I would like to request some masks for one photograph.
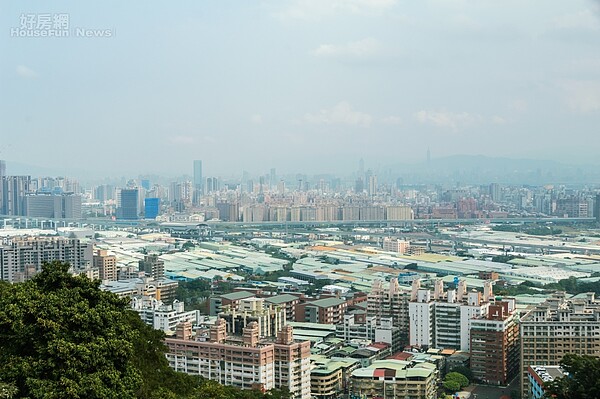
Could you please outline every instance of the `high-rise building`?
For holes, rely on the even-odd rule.
[[[175,332],[178,324],[186,322],[197,324],[201,318],[199,310],[185,311],[184,303],[174,299],[173,304],[166,304],[152,296],[135,295],[131,299],[131,308],[139,314],[142,321],[151,326],[156,330],[161,330],[166,333],[171,332]]]
[[[386,220],[414,220],[414,212],[410,206],[402,205],[393,205],[386,207]]]
[[[65,193],[60,195],[46,194],[33,194],[25,196],[25,215],[29,217],[37,217],[59,219],[80,219],[82,215],[82,200],[80,195],[76,195],[72,193]]]
[[[470,320],[471,341],[470,354],[470,367],[476,379],[489,384],[507,385],[518,374],[520,357],[519,328],[517,321],[515,299],[507,299],[490,305],[488,315]]]
[[[522,397],[527,398],[531,396],[531,389],[527,375],[529,366],[543,365],[548,366],[559,365],[564,355],[568,353],[593,356],[600,359],[600,301],[596,300],[594,293],[588,293],[568,300],[564,292],[554,293],[550,298],[527,313],[520,321],[521,363],[521,379]]]
[[[256,322],[249,323],[243,330],[242,337],[228,337],[225,320],[218,319],[207,331],[197,330],[195,340],[192,336],[191,322],[178,325],[176,338],[169,338],[165,340],[168,349],[167,358],[171,367],[177,371],[199,376],[216,381],[224,385],[229,385],[244,389],[254,389],[267,390],[275,388],[287,388],[292,399],[311,399],[310,354],[310,341],[294,341],[292,326],[286,326],[279,332],[276,340],[261,340],[259,334],[259,328]]]
[[[118,277],[117,260],[115,255],[109,255],[107,250],[98,250],[93,257],[93,264],[95,268],[98,268],[99,273],[99,277],[101,280],[116,281]]]
[[[391,319],[394,326],[399,328],[401,340],[404,344],[408,343],[409,323],[409,312],[408,307],[410,296],[408,290],[401,290],[398,283],[398,279],[394,277],[390,279],[389,285],[385,287],[383,282],[377,278],[373,283],[371,290],[368,295],[367,300],[367,316],[374,317],[379,324],[383,319]]]
[[[500,185],[497,183],[492,183],[489,185],[489,189],[490,199],[495,202],[499,202],[502,200],[501,196],[502,194]]]
[[[6,161],[2,160],[0,160],[0,180],[1,182],[2,178],[6,176]]]
[[[99,185],[101,186],[97,186],[94,190],[94,198],[102,202],[116,199],[115,198],[115,190],[114,186],[110,185]]]
[[[147,219],[154,219],[158,216],[160,209],[160,198],[145,198],[144,201],[144,218]]]
[[[164,260],[160,259],[158,254],[150,254],[144,256],[144,260],[139,260],[139,270],[144,271],[146,275],[155,279],[159,279],[164,277]]]
[[[278,333],[282,328],[286,320],[285,308],[270,303],[266,303],[264,299],[253,297],[241,299],[238,306],[234,307],[225,305],[219,315],[220,318],[225,320],[227,325],[227,332],[236,335],[241,335],[245,327],[252,322],[257,322],[259,329],[259,336],[276,338]]]
[[[25,216],[25,197],[30,191],[30,186],[31,180],[30,176],[6,176],[0,180],[0,213],[5,215],[16,216]]]
[[[194,160],[193,165],[193,181],[194,197],[193,199],[195,203],[199,202],[200,198],[204,191],[204,184],[202,168],[202,160]]]
[[[377,175],[372,174],[368,173],[367,190],[369,196],[374,196],[377,194],[378,188],[378,182]]]
[[[121,189],[120,194],[120,205],[117,211],[117,218],[125,220],[135,220],[139,218],[139,191],[136,187],[132,189]]]
[[[206,179],[206,190],[205,190],[207,194],[213,192],[219,191],[220,189],[220,183],[219,178],[215,177],[210,177]]]
[[[466,283],[462,280],[458,282],[457,288],[444,292],[443,281],[439,279],[434,282],[434,291],[420,288],[420,280],[413,280],[409,310],[410,325],[409,332],[409,343],[413,345],[470,351],[470,320],[487,315],[492,295],[491,282],[486,282],[483,294],[475,291],[467,292]]]
[[[29,237],[7,237],[2,239],[0,247],[0,279],[5,281],[14,282],[24,281],[41,271],[42,264],[46,262],[59,261],[69,263],[74,273],[79,273],[91,268],[93,259],[92,244],[83,242],[75,238],[53,237]]]

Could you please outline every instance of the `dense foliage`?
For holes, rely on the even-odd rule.
[[[286,397],[286,393],[278,390],[264,394],[259,391],[243,391],[177,372],[169,368],[164,352],[163,333],[144,324],[136,313],[128,309],[128,301],[99,289],[99,281],[92,281],[85,277],[70,275],[68,264],[55,262],[44,265],[42,272],[27,282],[15,284],[0,283],[0,392],[0,397],[56,398],[204,398],[209,391],[211,398],[281,399]]]
[[[455,392],[469,385],[469,379],[464,375],[457,372],[449,372],[446,376],[443,382],[443,386],[447,391],[451,392]]]
[[[568,374],[545,385],[545,397],[559,399],[587,399],[600,398],[600,359],[589,356],[583,356],[572,354],[566,354],[560,364]]]

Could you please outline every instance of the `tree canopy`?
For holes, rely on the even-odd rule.
[[[561,362],[561,366],[568,374],[561,378],[552,381],[544,385],[546,398],[565,399],[591,399],[600,397],[600,359],[590,356],[571,354],[566,354]]]
[[[53,262],[44,265],[41,272],[32,279],[23,283],[11,284],[0,282],[0,386],[0,398],[22,397],[51,399],[56,398],[129,398],[152,399],[203,398],[207,390],[216,393],[210,398],[223,399],[235,398],[272,399],[286,398],[285,392],[277,390],[263,394],[259,391],[241,391],[231,387],[223,387],[217,383],[174,371],[169,367],[165,355],[164,334],[143,323],[138,314],[129,309],[128,301],[99,289],[100,281],[93,281],[83,276],[74,276],[69,273],[69,264]]]
[[[469,379],[461,373],[455,372],[449,372],[446,376],[443,382],[443,386],[447,391],[454,392],[458,391],[463,388],[469,385]]]

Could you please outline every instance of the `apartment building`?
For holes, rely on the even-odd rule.
[[[99,273],[99,278],[102,280],[114,281],[118,279],[117,259],[115,255],[111,255],[105,250],[97,250],[93,257],[93,266],[98,269]]]
[[[211,297],[209,304],[209,313],[211,316],[215,316],[222,312],[224,306],[229,306],[229,309],[237,309],[241,300],[247,298],[255,297],[255,293],[247,291],[235,291],[230,293]]]
[[[343,317],[347,308],[347,304],[344,299],[336,298],[324,298],[296,305],[296,321],[303,322],[308,322],[326,324],[337,324],[343,321]]]
[[[322,399],[336,399],[340,397],[342,393],[347,392],[349,385],[350,373],[361,365],[359,360],[350,358],[328,358],[324,356],[314,355],[310,357],[313,362],[313,367],[311,371],[311,394],[313,398]]]
[[[471,361],[470,366],[474,376],[479,380],[489,384],[507,385],[519,372],[520,351],[519,334],[519,327],[517,323],[516,304],[514,299],[507,299],[490,305],[487,316],[481,316],[470,321],[471,338],[470,353]]]
[[[183,302],[176,300],[170,305],[167,305],[153,297],[147,296],[133,296],[130,303],[131,308],[139,314],[141,319],[147,324],[158,330],[166,332],[175,332],[178,324],[185,322],[189,322],[195,325],[200,319],[200,311],[196,310],[189,311],[185,311]]]
[[[475,291],[467,292],[467,286],[463,279],[458,281],[456,289],[451,289],[445,292],[442,280],[438,279],[434,284],[434,291],[420,288],[420,280],[413,281],[409,306],[409,343],[412,345],[470,351],[470,323],[472,319],[487,315],[490,302],[493,298],[491,281],[485,283],[484,293]]]
[[[381,318],[378,322],[375,316],[366,316],[363,314],[349,314],[344,316],[343,322],[336,325],[336,337],[342,339],[346,342],[354,340],[360,340],[384,343],[388,344],[391,348],[392,354],[402,349],[403,344],[401,337],[399,328],[394,326],[391,319]]]
[[[397,278],[391,278],[387,288],[382,281],[377,279],[373,282],[371,290],[367,297],[367,317],[375,316],[378,323],[383,318],[391,319],[394,326],[399,328],[401,339],[407,343],[409,331],[409,309],[410,291],[400,289]]]
[[[271,337],[275,338],[285,323],[286,319],[285,309],[281,307],[268,303],[262,298],[253,297],[241,299],[238,306],[232,308],[231,304],[222,307],[223,310],[219,313],[219,317],[225,321],[227,325],[227,332],[234,335],[238,334],[242,334],[244,328],[251,323],[257,323],[260,337]]]
[[[100,285],[100,289],[111,292],[122,298],[127,298],[135,296],[147,296],[161,301],[164,303],[171,303],[175,298],[176,291],[178,286],[178,282],[167,278],[155,279],[146,277],[142,278],[137,278],[115,281],[106,281]]]
[[[351,394],[364,398],[374,398],[403,399],[407,398],[418,399],[437,399],[437,392],[438,370],[434,364],[425,362],[417,363],[412,361],[392,360],[376,360],[370,366],[354,370],[351,377]]]
[[[175,370],[217,381],[222,384],[235,386],[244,389],[255,389],[268,390],[274,388],[288,388],[293,399],[311,399],[310,376],[310,341],[293,341],[293,327],[287,325],[280,331],[276,340],[261,340],[259,336],[259,327],[255,321],[245,326],[242,337],[227,336],[225,320],[219,318],[216,323],[210,327],[209,331],[197,331],[194,338],[190,322],[178,325],[176,338],[167,338],[165,341],[168,348],[167,358],[171,367]]]
[[[521,388],[523,397],[528,399],[532,394],[527,374],[528,368],[534,365],[557,366],[565,354],[570,353],[600,357],[600,302],[595,297],[594,293],[582,294],[569,299],[564,292],[554,293],[550,298],[527,313],[520,321],[521,363]]]
[[[296,307],[300,302],[299,296],[288,294],[282,294],[264,298],[265,302],[273,305],[281,307],[285,313],[285,320],[290,321],[295,321],[296,317]]]
[[[23,237],[4,237],[0,243],[0,279],[9,282],[17,282],[26,280],[40,271],[44,262],[51,262],[56,260],[70,264],[74,274],[87,273],[92,267],[93,255],[92,244],[83,242],[76,238],[54,237],[41,237],[25,236]]]
[[[396,253],[399,254],[403,254],[407,253],[410,246],[410,244],[408,241],[386,237],[383,240],[382,247],[383,251]]]

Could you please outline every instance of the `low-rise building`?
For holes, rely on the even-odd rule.
[[[534,399],[542,399],[546,397],[545,384],[549,383],[566,375],[563,369],[559,366],[534,366],[536,365],[527,367],[527,377],[530,387],[527,398]]]
[[[340,397],[342,393],[346,393],[348,389],[350,373],[354,370],[359,367],[359,361],[351,358],[329,358],[319,355],[313,355],[311,358],[313,365],[311,372],[311,394],[313,398],[322,399],[336,399]]]
[[[435,399],[437,395],[438,372],[435,365],[427,362],[418,363],[391,359],[375,361],[368,367],[357,369],[352,372],[350,393],[363,398],[375,398],[404,399],[408,397],[415,399]]]

